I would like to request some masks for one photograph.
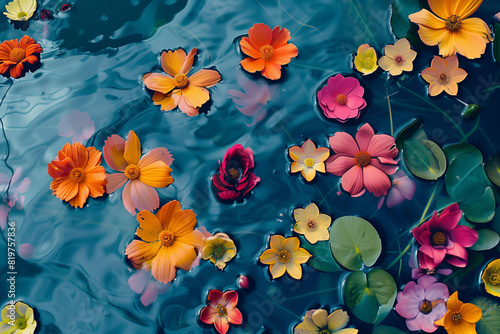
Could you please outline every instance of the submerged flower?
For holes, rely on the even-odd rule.
[[[483,282],[485,286],[485,290],[493,296],[500,297],[500,259],[496,259],[488,264],[481,277]]]
[[[153,303],[157,300],[158,296],[166,293],[171,287],[171,283],[164,284],[157,281],[152,276],[150,271],[140,269],[135,273],[128,279],[128,283],[131,289],[138,294],[141,294],[140,300],[143,305],[147,306]]]
[[[358,48],[357,53],[354,59],[355,68],[364,75],[370,74],[376,71],[378,67],[377,62],[377,55],[375,49],[367,44],[363,44]]]
[[[226,233],[218,233],[213,236],[206,239],[206,244],[202,251],[202,256],[204,260],[209,260],[219,269],[224,269],[226,265],[226,262],[230,261],[236,254],[237,250],[233,242]]]
[[[330,150],[324,147],[316,148],[315,144],[309,139],[303,143],[302,147],[294,146],[289,149],[289,155],[294,161],[291,165],[290,173],[294,173],[301,172],[302,176],[309,182],[313,180],[316,175],[316,171],[323,173],[325,173],[325,160],[330,156]]]
[[[439,45],[439,54],[445,57],[452,56],[458,53],[470,59],[479,58],[485,52],[486,44],[493,40],[490,29],[484,21],[478,18],[467,18],[471,15],[478,9],[483,0],[428,0],[430,8],[436,15],[425,9],[413,14],[409,15],[410,21],[419,25],[419,35],[423,43],[432,46]]]
[[[215,70],[203,69],[189,76],[187,76],[193,65],[194,59],[197,53],[197,49],[193,48],[187,56],[183,49],[163,51],[161,55],[161,65],[165,74],[161,73],[148,73],[143,76],[143,81],[148,89],[155,91],[152,99],[155,105],[161,105],[161,110],[166,111],[171,110],[177,107],[188,116],[194,116],[199,114],[199,110],[210,98],[210,93],[206,88],[212,87],[222,80],[218,71]]]
[[[296,279],[300,279],[302,276],[302,271],[301,264],[306,263],[312,255],[309,252],[303,248],[299,248],[300,244],[298,237],[292,237],[285,239],[283,236],[275,235],[270,237],[270,248],[264,251],[259,258],[263,264],[270,264],[269,269],[273,279],[280,277],[288,272],[290,276]]]
[[[381,57],[379,61],[379,65],[384,71],[388,71],[390,75],[395,76],[401,75],[403,71],[409,72],[413,70],[413,62],[416,57],[417,53],[413,50],[411,50],[410,42],[405,38],[399,40],[393,45],[388,45],[384,47],[385,56]]]
[[[2,322],[0,322],[0,333],[7,334],[33,334],[37,326],[37,322],[34,318],[34,313],[32,308],[23,302],[17,301],[14,305],[13,302],[7,304],[3,309],[1,314],[2,318]]]
[[[336,154],[329,158],[326,163],[327,165],[326,170],[330,173],[341,177],[342,188],[354,197],[361,196],[367,190],[372,193],[377,197],[386,195],[391,186],[391,182],[388,176],[394,174],[398,168],[397,163],[394,159],[398,154],[394,138],[388,135],[380,134],[375,135],[372,127],[368,124],[364,124],[358,131],[355,139],[349,134],[345,132],[336,132],[329,140],[330,146]]]
[[[419,266],[424,269],[434,269],[445,260],[451,264],[458,267],[466,267],[468,259],[466,247],[471,247],[478,239],[478,232],[467,226],[457,225],[462,217],[462,212],[456,203],[449,206],[438,215],[435,210],[431,219],[420,226],[413,228],[412,233],[414,237],[421,246],[418,253]]]
[[[298,48],[293,44],[287,42],[291,38],[290,33],[286,28],[281,28],[277,26],[273,29],[262,23],[252,25],[254,26],[249,29],[248,37],[243,37],[240,43],[241,51],[249,56],[240,62],[241,66],[248,72],[253,73],[260,71],[263,76],[271,80],[276,80],[281,78],[281,66],[289,63],[292,59],[298,55]]]
[[[318,102],[326,117],[335,119],[341,122],[345,122],[350,119],[355,119],[359,118],[362,109],[366,107],[367,103],[363,98],[364,88],[360,86],[359,82],[356,78],[348,77],[346,78],[340,74],[338,74],[334,77],[330,77],[327,82],[327,85],[320,90],[317,95]]]
[[[389,177],[391,178],[392,185],[388,192],[386,204],[389,209],[401,203],[405,200],[412,200],[416,190],[416,182],[412,180],[407,176],[403,170],[399,170],[399,171]],[[379,201],[378,206],[379,210],[381,208],[386,197],[382,196]]]
[[[14,21],[26,21],[33,16],[37,6],[36,0],[15,0],[8,3],[5,7],[7,12],[2,13],[8,18]]]
[[[15,206],[19,211],[23,208],[25,197],[23,194],[27,191],[32,181],[28,177],[22,178],[22,168],[18,167],[13,174],[11,178],[6,175],[0,172],[0,193],[4,193],[3,201],[0,205],[0,229],[5,229],[7,223],[9,211]]]
[[[43,51],[40,45],[35,42],[31,37],[25,35],[20,40],[16,39],[5,41],[0,44],[0,74],[5,77],[21,78],[29,70],[34,71],[36,67],[30,66],[39,63],[40,57],[40,53]]]
[[[173,281],[176,275],[176,267],[188,271],[197,257],[198,252],[205,246],[205,238],[202,232],[194,229],[196,222],[196,216],[192,210],[182,210],[179,201],[173,200],[162,207],[155,215],[149,211],[144,210],[137,214],[137,219],[140,225],[137,229],[136,235],[143,240],[133,240],[127,247],[125,253],[128,258],[136,268],[143,268],[151,272],[154,278],[161,283],[167,283]]]
[[[67,143],[59,152],[57,157],[53,161],[48,164],[48,173],[54,179],[50,187],[54,194],[58,198],[67,202],[74,207],[78,207],[82,208],[89,196],[95,198],[104,195],[104,187],[107,183],[105,169],[100,165],[101,161],[101,152],[92,147],[86,147],[79,143],[71,144]]]
[[[122,199],[125,207],[131,214],[135,215],[136,209],[140,211],[145,210],[153,211],[159,207],[159,197],[156,188],[164,188],[175,182],[169,173],[173,170],[169,167],[174,160],[170,152],[165,148],[154,148],[147,153],[141,158],[142,151],[140,142],[135,132],[131,130],[128,134],[126,142],[122,137],[115,135],[110,136],[105,142],[103,150],[104,158],[109,167],[122,173],[107,174],[106,178],[108,182],[106,191],[109,195],[125,185],[122,194]]]
[[[200,314],[200,320],[205,323],[214,325],[216,329],[219,333],[224,334],[229,330],[229,323],[238,325],[242,323],[242,314],[236,307],[238,300],[238,295],[236,291],[228,291],[224,292],[214,289],[209,291],[208,298],[208,303],[209,305],[203,308]]]
[[[303,322],[297,325],[294,330],[294,334],[358,334],[358,329],[350,328],[344,329],[349,320],[349,317],[347,313],[341,309],[338,309],[329,315],[327,311],[323,309],[314,309],[306,312]]]
[[[432,276],[423,276],[416,282],[411,282],[407,283],[402,291],[397,294],[397,302],[395,309],[398,314],[407,319],[406,323],[410,331],[417,331],[422,330],[428,333],[436,331],[438,327],[434,322],[442,318],[446,313],[447,309],[445,303],[449,296],[448,287],[442,283],[438,283],[436,278]]]
[[[435,322],[436,325],[443,326],[449,334],[476,334],[476,323],[482,318],[482,310],[473,304],[461,302],[458,298],[458,293],[454,292],[449,298],[446,305],[448,310],[443,318]]]
[[[254,164],[254,160],[253,151],[249,148],[244,149],[241,144],[236,144],[228,150],[224,156],[222,163],[219,167],[219,173],[214,175],[212,178],[212,182],[215,188],[218,197],[223,200],[234,200],[249,193],[260,181],[260,177],[256,177],[253,172]]]
[[[448,57],[444,59],[438,56],[435,56],[431,63],[431,67],[424,69],[421,74],[424,79],[429,83],[429,92],[430,96],[438,96],[443,90],[450,95],[457,95],[458,91],[458,83],[462,82],[468,75],[466,71],[458,67],[458,58],[455,56]]]
[[[312,244],[314,244],[318,241],[328,240],[330,238],[328,229],[331,224],[331,217],[325,214],[320,213],[316,203],[311,203],[304,209],[300,208],[294,209],[293,213],[296,223],[294,226],[294,230],[296,233],[303,234],[307,240]]]
[[[77,111],[79,110],[74,109],[71,113],[63,114],[60,121],[57,126],[59,135],[65,137],[71,137],[72,143],[79,142],[83,142],[91,137],[95,132],[95,126],[88,113]]]

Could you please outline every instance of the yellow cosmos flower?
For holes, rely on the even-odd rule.
[[[370,74],[376,71],[378,67],[377,62],[377,55],[374,48],[369,46],[368,44],[364,44],[359,47],[356,55],[354,61],[356,69],[364,75]]]
[[[327,147],[316,148],[315,144],[309,139],[300,147],[298,146],[294,146],[289,149],[289,155],[294,161],[291,166],[290,172],[293,173],[301,172],[303,177],[309,182],[313,180],[316,175],[316,171],[323,173],[325,173],[325,165],[324,161],[330,156],[330,151]]]
[[[325,214],[321,214],[316,204],[310,203],[305,209],[299,208],[295,209],[293,213],[296,223],[294,226],[294,231],[300,234],[303,234],[308,241],[312,244],[314,244],[318,241],[327,240],[329,239],[329,233],[328,229],[331,224],[331,217]]]
[[[435,322],[436,325],[443,326],[449,334],[476,334],[476,323],[482,318],[482,311],[476,306],[470,303],[464,303],[459,300],[457,292],[451,295],[446,304],[448,310],[443,318]]]
[[[458,94],[458,83],[462,82],[468,75],[466,71],[458,67],[458,58],[455,56],[448,57],[444,59],[438,56],[435,56],[431,63],[431,67],[425,69],[421,74],[421,75],[426,81],[430,83],[429,88],[429,96],[438,96],[443,90],[450,95],[454,96]]]
[[[4,307],[1,314],[2,320],[0,323],[0,333],[5,334],[33,334],[36,328],[37,324],[34,318],[34,314],[32,308],[26,304],[18,301],[14,305],[10,303]]]
[[[405,38],[399,40],[393,45],[388,45],[384,47],[385,56],[381,57],[379,61],[379,65],[384,71],[388,71],[390,75],[395,76],[401,75],[403,71],[409,72],[413,70],[413,62],[416,57],[417,53],[413,50],[411,50],[410,42]]]
[[[275,235],[270,238],[270,249],[265,250],[261,255],[259,259],[264,264],[270,264],[269,269],[273,279],[280,277],[288,272],[290,276],[296,279],[300,279],[302,276],[302,271],[301,264],[306,263],[311,256],[309,252],[303,248],[299,248],[300,244],[298,237],[292,237],[285,239],[283,236]]]
[[[428,0],[429,6],[433,13],[425,9],[413,14],[409,15],[410,21],[419,25],[419,35],[423,43],[431,46],[438,45],[440,55],[446,57],[454,55],[458,53],[470,59],[479,58],[485,52],[486,44],[493,40],[491,31],[486,23],[482,20],[478,18],[467,18],[477,10],[483,1],[481,0]]]
[[[488,264],[482,275],[482,281],[484,282],[486,291],[492,295],[500,298],[500,259],[496,259]]]
[[[323,309],[314,309],[307,312],[304,317],[304,321],[295,327],[294,334],[301,334],[305,333],[310,334],[357,334],[359,330],[352,328],[345,328],[349,320],[349,317],[347,313],[340,308],[329,315],[327,311]]]
[[[3,14],[7,16],[10,19],[14,21],[26,21],[31,18],[35,11],[37,5],[36,0],[15,0],[10,2],[5,6],[6,10]]]
[[[213,236],[206,239],[206,244],[202,251],[202,258],[205,260],[209,260],[214,263],[217,268],[221,270],[225,268],[227,262],[231,260],[235,256],[237,252],[234,242],[230,239],[228,235],[224,233],[218,233]]]

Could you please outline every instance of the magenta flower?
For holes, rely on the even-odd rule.
[[[20,211],[23,207],[25,196],[21,195],[27,191],[31,183],[31,181],[27,176],[21,180],[22,176],[22,168],[20,167],[15,170],[15,171],[10,179],[6,174],[0,173],[0,191],[3,195],[3,203],[0,204],[0,227],[3,231],[5,229],[10,211],[14,206]]]
[[[462,216],[462,212],[456,203],[449,206],[438,215],[435,210],[431,219],[420,226],[413,229],[412,233],[414,237],[421,246],[418,252],[418,256],[419,266],[423,269],[433,269],[445,260],[451,264],[458,267],[465,267],[468,261],[468,257],[465,248],[470,247],[478,240],[478,232],[469,227],[458,224]]]
[[[249,148],[244,149],[242,145],[236,144],[227,151],[219,168],[219,173],[214,175],[212,178],[213,185],[215,186],[218,197],[223,200],[233,200],[250,192],[260,180],[251,170],[254,168],[254,162],[253,151]]]
[[[428,333],[436,331],[438,327],[434,322],[443,318],[447,311],[445,302],[449,297],[449,292],[447,286],[442,283],[438,283],[436,278],[432,276],[423,276],[416,282],[411,282],[407,283],[402,291],[398,293],[397,297],[396,312],[403,317],[407,319],[406,323],[410,331],[417,331],[422,330]]]
[[[393,137],[381,134],[375,135],[372,127],[368,124],[364,124],[358,131],[356,135],[356,140],[349,134],[345,132],[336,132],[329,140],[330,146],[336,154],[330,157],[326,162],[327,166],[326,168],[327,172],[341,177],[342,188],[354,197],[360,196],[367,190],[372,193],[377,197],[388,194],[386,193],[391,187],[391,181],[388,176],[394,174],[398,168],[397,163],[394,159],[398,154],[398,150],[395,145],[395,141]]]
[[[447,276],[453,273],[451,269],[425,269],[419,268],[418,264],[416,262],[416,258],[417,257],[413,256],[414,252],[414,247],[416,246],[412,246],[411,254],[409,262],[409,266],[412,270],[412,279],[416,280],[425,275],[433,275],[438,274],[446,276]]]
[[[63,114],[61,120],[57,126],[58,130],[58,134],[63,137],[71,137],[72,144],[78,142],[82,143],[90,138],[95,132],[95,126],[88,113],[77,111],[79,110],[74,109],[71,113]]]
[[[334,77],[330,77],[328,80],[327,85],[320,90],[317,95],[318,102],[326,117],[335,119],[341,122],[345,122],[349,119],[355,118],[355,119],[359,118],[361,109],[365,108],[367,104],[363,98],[364,88],[360,86],[359,82],[356,78],[348,77],[346,78],[340,74],[338,74]]]
[[[403,170],[400,170],[394,174],[390,177],[392,185],[389,191],[388,191],[386,204],[389,209],[401,203],[405,200],[412,200],[413,197],[416,190],[416,182],[412,180],[405,174]],[[379,210],[381,208],[386,197],[387,196],[382,196],[379,201],[378,206]]]
[[[154,279],[150,271],[140,269],[135,273],[128,279],[128,283],[131,289],[138,294],[141,294],[140,300],[143,305],[147,306],[153,303],[157,300],[158,296],[166,293],[170,289],[171,283],[164,284],[159,282]]]

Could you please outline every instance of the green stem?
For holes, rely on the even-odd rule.
[[[394,137],[393,123],[393,119],[391,106],[390,97],[386,89],[387,96],[386,97],[388,105],[389,114],[390,122],[391,132],[391,136]]]

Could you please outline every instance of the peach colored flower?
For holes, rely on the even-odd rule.
[[[324,147],[316,148],[315,144],[309,139],[303,143],[302,147],[294,146],[289,149],[289,155],[294,161],[291,165],[290,173],[296,173],[300,171],[305,180],[309,182],[313,180],[316,175],[316,171],[323,173],[325,173],[325,160],[330,156],[330,150]]]
[[[458,92],[458,83],[462,82],[468,75],[466,71],[458,67],[458,58],[455,56],[451,56],[444,59],[438,56],[435,56],[431,63],[431,67],[424,69],[421,74],[424,79],[429,83],[429,96],[438,96],[443,90],[450,95],[456,96]]]
[[[416,57],[417,53],[413,50],[411,50],[410,42],[405,38],[399,40],[393,45],[388,45],[384,47],[385,55],[379,59],[379,65],[384,71],[388,71],[390,75],[395,76],[401,75],[403,71],[409,72],[413,70],[413,62]]]

